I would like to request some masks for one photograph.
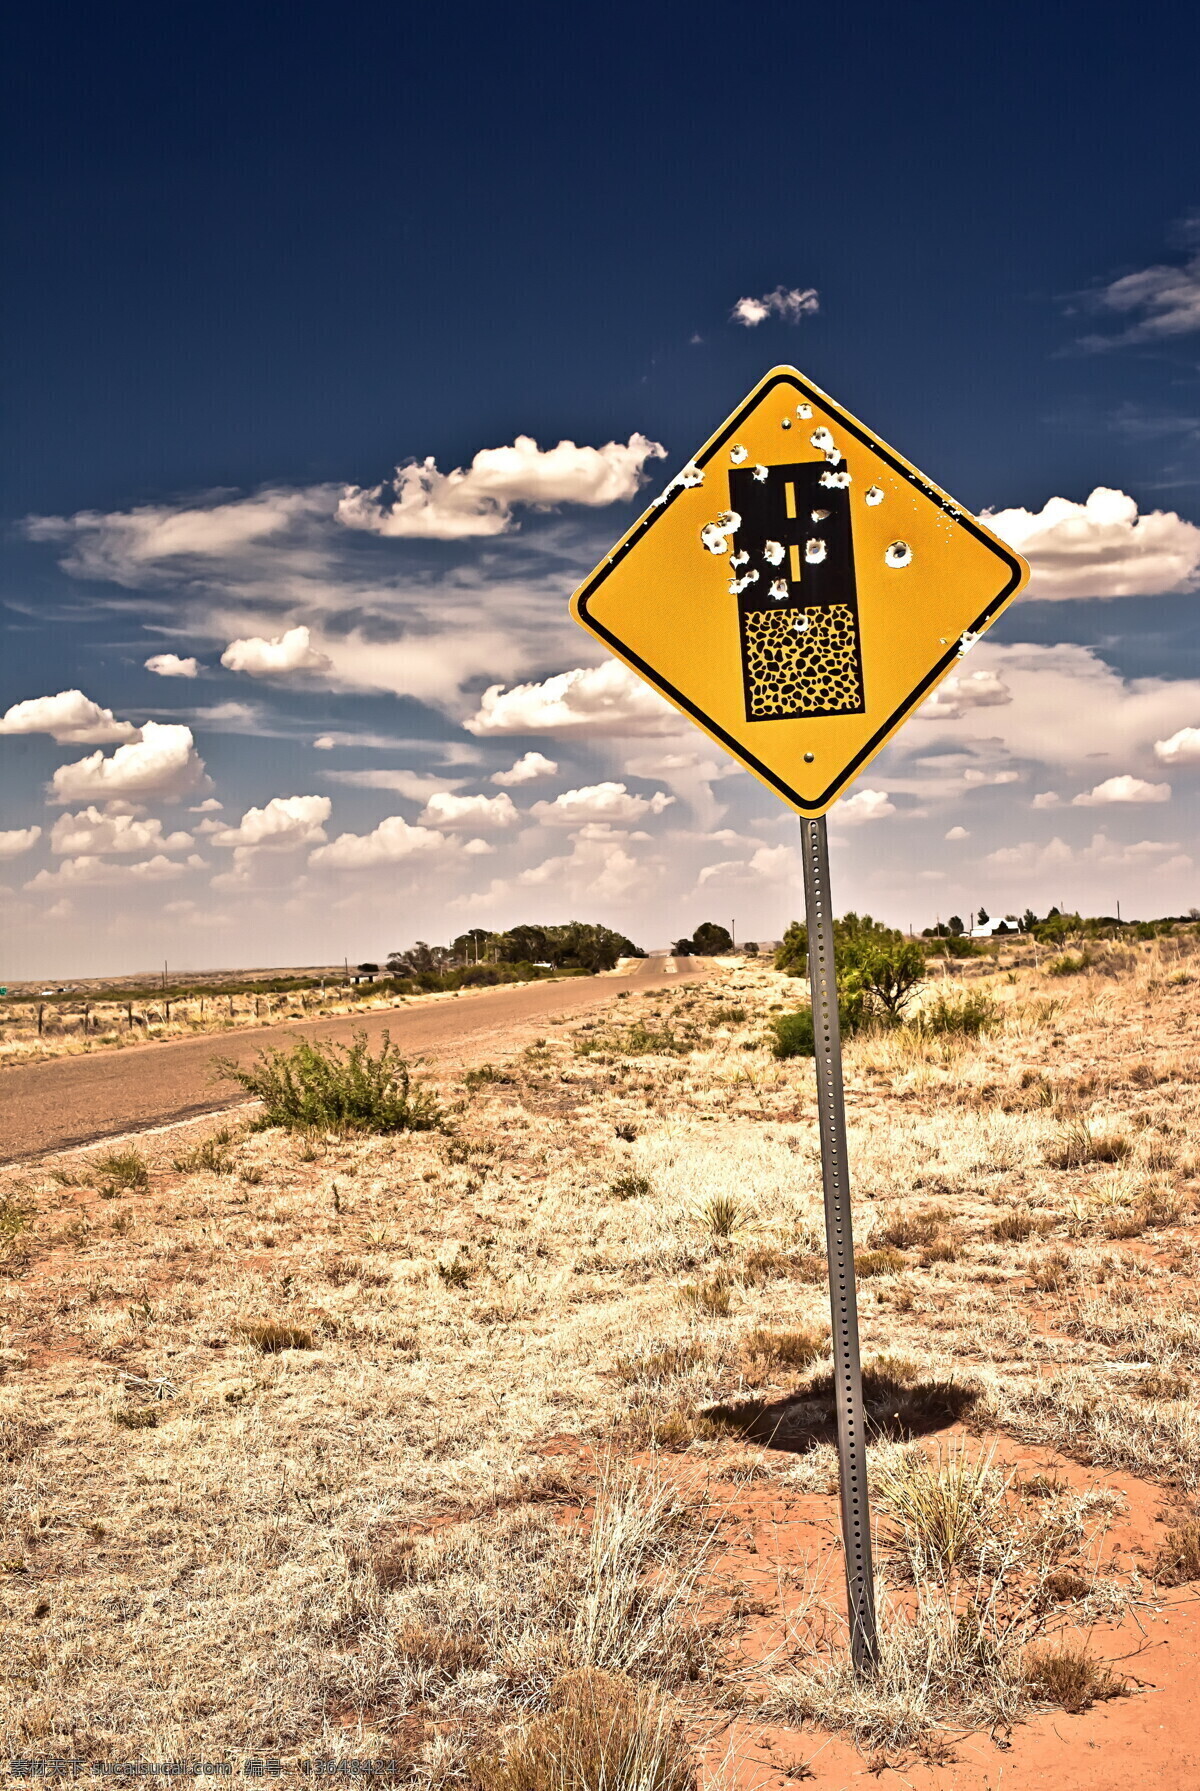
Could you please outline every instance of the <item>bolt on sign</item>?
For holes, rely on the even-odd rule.
[[[821,816],[1022,588],[1029,574],[1024,562],[973,516],[793,368],[772,369],[577,591],[571,607],[577,620],[803,816]]]
[[[771,371],[598,567],[571,602],[577,620],[799,813],[826,1227],[841,1514],[851,1652],[858,1671],[871,1672],[879,1658],[865,1449],[871,1420],[862,1387],[826,811],[1021,589],[1029,576],[1024,561],[904,459],[791,367]]]

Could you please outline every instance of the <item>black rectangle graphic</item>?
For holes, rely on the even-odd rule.
[[[740,519],[734,540],[734,565],[747,721],[863,714],[865,705],[848,487],[840,483],[841,464],[813,461],[765,469],[738,468],[729,471],[730,506]]]

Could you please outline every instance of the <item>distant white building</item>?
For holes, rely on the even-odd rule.
[[[994,918],[971,929],[969,936],[974,939],[985,939],[1000,935],[1015,935],[1021,932],[1020,924],[1016,919]]]

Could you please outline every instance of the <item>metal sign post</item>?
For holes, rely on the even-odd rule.
[[[841,1512],[852,1658],[859,1671],[870,1670],[877,1658],[877,1633],[866,1463],[866,1419],[862,1389],[832,904],[830,896],[827,828],[824,816],[802,820],[804,885],[830,1293]]]

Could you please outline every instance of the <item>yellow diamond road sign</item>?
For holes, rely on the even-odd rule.
[[[1021,589],[1030,575],[1022,558],[794,368],[773,369],[591,575],[571,602],[576,619],[802,815],[822,815]]]

